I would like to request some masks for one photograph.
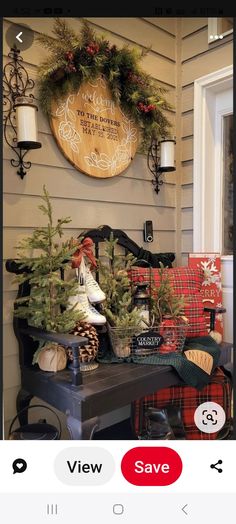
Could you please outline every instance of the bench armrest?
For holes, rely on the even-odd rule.
[[[29,267],[27,266],[23,266],[23,265],[21,261],[16,259],[8,259],[5,264],[6,269],[9,273],[13,273],[17,275],[25,273],[30,273],[31,271]]]
[[[215,327],[215,320],[216,314],[221,314],[226,312],[226,309],[223,307],[204,307],[204,312],[206,312],[210,313],[210,330],[213,331]]]
[[[226,308],[222,307],[204,307],[204,311],[208,312],[212,313],[210,312],[215,312],[215,314],[221,313],[225,313],[226,312]]]
[[[69,366],[70,371],[72,380],[72,387],[76,388],[82,384],[82,374],[80,370],[80,365],[78,348],[83,345],[88,343],[88,338],[79,336],[66,334],[62,333],[57,333],[50,331],[45,331],[41,329],[29,326],[26,328],[22,328],[21,332],[27,335],[40,339],[51,341],[72,348],[73,362]]]
[[[21,331],[22,332],[33,337],[55,342],[59,344],[73,348],[77,348],[83,345],[88,343],[88,338],[79,336],[61,333],[57,333],[50,331],[45,331],[41,329],[29,326],[26,328],[22,328]]]

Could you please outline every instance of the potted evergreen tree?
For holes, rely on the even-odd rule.
[[[129,271],[136,259],[132,254],[121,255],[115,254],[115,250],[118,240],[111,235],[110,239],[105,241],[104,257],[99,262],[100,283],[103,290],[105,292],[106,298],[102,306],[103,310],[108,322],[108,331],[113,351],[117,357],[124,358],[129,356],[131,352],[131,348],[132,338],[136,333],[140,332],[141,320],[139,309],[133,306],[133,299],[131,282],[129,276]]]
[[[14,315],[21,318],[27,319],[29,325],[48,331],[54,331],[60,333],[70,333],[78,322],[83,319],[83,315],[74,307],[69,307],[69,298],[77,293],[78,282],[75,278],[65,280],[61,277],[65,271],[71,268],[71,258],[77,247],[68,240],[63,243],[59,242],[63,235],[62,226],[72,221],[69,217],[59,219],[54,226],[53,221],[53,214],[49,194],[44,185],[43,189],[42,204],[38,207],[47,219],[47,227],[36,227],[31,236],[22,240],[17,247],[17,261],[22,269],[26,269],[26,271],[16,276],[15,280],[19,285],[27,281],[30,285],[30,295],[16,299],[15,304]],[[48,371],[56,371],[66,367],[67,361],[66,349],[56,343],[39,341],[39,346],[33,358],[33,363],[38,363],[41,369]]]
[[[171,352],[181,350],[184,342],[188,324],[187,318],[183,316],[183,312],[185,303],[185,299],[183,295],[176,295],[172,286],[168,271],[160,262],[161,266],[159,270],[160,281],[157,286],[153,280],[151,287],[151,312],[154,324],[158,326],[159,332],[163,336],[164,342],[160,347],[160,353]]]

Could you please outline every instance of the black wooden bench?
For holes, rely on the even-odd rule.
[[[19,361],[21,373],[21,385],[17,398],[16,408],[18,413],[29,404],[34,395],[67,415],[67,426],[72,439],[91,439],[95,431],[99,430],[99,418],[104,414],[125,406],[135,400],[156,390],[173,385],[182,384],[181,380],[173,368],[169,366],[140,365],[124,363],[116,364],[100,364],[96,370],[82,374],[80,370],[77,350],[87,339],[71,335],[47,332],[28,326],[25,320],[14,317],[14,332],[19,344]],[[100,244],[110,237],[112,231],[114,238],[118,238],[118,244],[124,248],[126,252],[132,252],[138,259],[146,260],[154,267],[158,267],[160,262],[167,266],[171,267],[176,255],[172,253],[153,254],[141,248],[122,231],[116,229],[112,230],[108,225],[84,232],[83,237],[90,237],[95,243],[95,256],[99,259]],[[33,336],[52,341],[71,347],[73,352],[73,361],[69,368],[56,373],[44,372],[36,365],[32,366],[32,358],[38,343],[32,338]],[[15,260],[7,260],[6,267],[9,272],[18,274],[22,271]],[[27,282],[19,286],[17,298],[30,294],[29,286]],[[22,426],[27,423],[27,410],[18,417]]]

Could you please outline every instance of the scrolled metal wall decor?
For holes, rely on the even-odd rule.
[[[158,141],[155,139],[153,139],[150,146],[148,150],[147,161],[148,167],[151,172],[154,176],[152,183],[154,187],[155,192],[158,194],[160,190],[160,187],[163,183],[162,177],[163,173],[160,169],[160,156],[158,153]]]
[[[12,166],[17,168],[17,174],[23,179],[26,174],[26,170],[30,170],[31,162],[24,159],[29,149],[41,148],[41,144],[35,139],[36,133],[36,125],[33,114],[37,108],[35,104],[35,98],[33,94],[27,92],[34,88],[35,82],[29,77],[28,73],[23,64],[23,59],[20,55],[20,50],[13,46],[8,55],[10,61],[4,66],[3,75],[3,123],[4,137],[8,145],[15,154],[17,158],[12,158],[10,161]],[[16,111],[23,108],[30,108],[28,114],[32,120],[28,123],[34,126],[33,140],[30,136],[30,125],[26,125],[23,132],[26,136],[19,140],[17,130]],[[20,116],[26,124],[25,116],[22,111]]]
[[[153,174],[154,178],[152,182],[155,192],[158,194],[160,190],[160,187],[163,183],[162,175],[166,172],[170,172],[176,170],[174,158],[174,147],[176,143],[175,139],[171,139],[167,138],[159,141],[155,138],[153,138],[149,147],[147,157],[147,164],[150,171]]]

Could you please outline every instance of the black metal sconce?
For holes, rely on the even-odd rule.
[[[35,84],[33,80],[29,78],[28,72],[23,65],[23,60],[20,54],[20,50],[13,46],[8,55],[10,61],[5,65],[3,73],[3,115],[4,137],[7,143],[16,155],[17,159],[11,159],[11,165],[17,168],[17,174],[23,179],[26,174],[26,170],[30,169],[32,163],[24,160],[29,149],[36,149],[41,147],[41,143],[37,139],[37,126],[36,117],[37,107],[35,103],[35,98],[32,93],[28,94],[28,91],[33,89]]]
[[[154,176],[154,180],[151,181],[154,186],[154,190],[159,193],[161,184],[163,184],[162,175],[165,172],[175,171],[176,169],[174,161],[174,147],[175,143],[176,143],[174,139],[168,139],[162,140],[158,142],[157,139],[153,139],[149,148],[147,158],[148,167],[151,172]]]

